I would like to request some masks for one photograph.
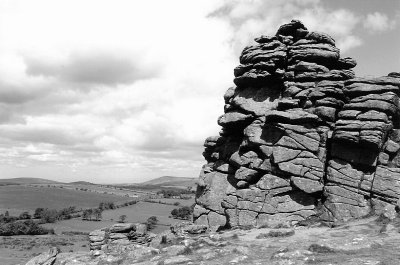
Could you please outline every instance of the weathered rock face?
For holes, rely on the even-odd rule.
[[[394,73],[378,78],[356,78],[352,69],[357,63],[351,58],[340,58],[339,49],[335,47],[335,41],[327,34],[308,31],[302,23],[295,20],[280,27],[275,36],[262,36],[254,40],[257,44],[245,48],[240,57],[240,65],[234,69],[234,82],[236,87],[229,88],[224,97],[225,102],[224,113],[217,121],[222,128],[220,135],[206,138],[204,156],[207,161],[200,172],[194,215],[195,224],[205,224],[214,229],[227,227],[272,225],[284,221],[299,221],[315,215],[327,221],[343,221],[364,216],[373,212],[379,213],[389,204],[396,205],[400,197],[400,119],[399,110],[400,74]]]
[[[143,244],[147,243],[151,241],[151,235],[148,234],[146,225],[138,223],[117,223],[109,228],[105,228],[100,230],[94,230],[89,234],[90,250],[101,250],[109,245],[128,245],[133,243],[136,244]]]

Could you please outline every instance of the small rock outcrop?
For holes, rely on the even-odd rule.
[[[400,197],[400,117],[399,109],[400,73],[391,73],[387,76],[375,78],[356,78],[353,69],[357,62],[350,57],[342,58],[333,38],[324,33],[309,31],[300,21],[294,20],[279,28],[275,36],[262,36],[255,39],[256,44],[245,48],[240,56],[240,65],[234,69],[234,87],[228,89],[224,96],[224,113],[217,121],[222,128],[219,135],[207,138],[203,155],[208,162],[203,167],[199,178],[194,213],[194,223],[208,226],[215,230],[222,228],[269,226],[284,222],[296,222],[315,217],[328,222],[344,221],[386,211],[390,208],[394,210]]]
[[[51,265],[55,263],[56,257],[60,252],[59,248],[53,247],[47,251],[33,258],[28,262],[27,261],[26,265]]]
[[[93,231],[89,234],[90,250],[102,250],[106,247],[110,245],[119,245],[140,244],[144,244],[149,243],[154,235],[149,234],[147,230],[147,226],[145,224],[135,223],[117,223],[108,228]]]

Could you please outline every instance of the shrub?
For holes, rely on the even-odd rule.
[[[43,208],[36,208],[33,216],[35,217],[33,218],[40,219],[41,219],[44,211],[46,210]]]
[[[171,212],[171,215],[174,217],[172,218],[183,219],[189,219],[191,216],[193,212],[193,210],[192,208],[187,206],[183,206],[183,207],[177,209],[173,209]]]
[[[148,218],[146,222],[147,230],[149,231],[153,229],[156,225],[158,222],[158,220],[156,216],[152,216]]]
[[[124,223],[126,220],[127,216],[126,215],[122,215],[119,217],[119,221],[117,222],[121,223]]]
[[[59,217],[59,215],[57,211],[55,210],[50,210],[46,209],[43,213],[41,218],[42,222],[47,223],[53,223],[57,221]]]
[[[323,245],[315,244],[311,244],[308,249],[310,251],[316,253],[334,253],[335,251],[335,250],[329,247]]]
[[[31,214],[30,216],[29,212],[24,212],[19,215],[19,219],[31,219]]]
[[[157,192],[157,194],[162,194],[164,198],[170,198],[176,196],[181,196],[183,194],[189,194],[193,193],[193,191],[181,189],[172,189],[164,190],[164,189],[162,190]]]
[[[90,208],[83,211],[82,216],[82,220],[86,220],[90,221],[94,220],[95,221],[100,221],[102,218],[102,214],[103,210],[101,208],[97,208],[93,209]]]
[[[100,203],[98,208],[102,210],[116,209],[116,204],[115,206],[114,202],[102,202]]]
[[[25,220],[23,221],[15,221],[13,222],[0,225],[0,236],[4,236],[23,235],[41,235],[50,233],[54,233],[54,230],[48,230],[40,226],[35,222],[32,220]]]
[[[288,229],[284,230],[272,230],[267,233],[262,233],[256,236],[257,239],[260,239],[274,237],[287,237],[291,236],[295,234],[295,231],[293,229],[287,230]]]
[[[102,210],[97,208],[98,209],[94,209],[93,213],[96,221],[100,221],[102,218]]]
[[[91,209],[86,209],[85,211],[84,209],[82,216],[82,220],[91,220],[93,212],[93,210]]]
[[[53,209],[41,208],[36,208],[33,216],[36,219],[41,219],[42,224],[43,223],[53,223],[58,220],[62,220],[69,219],[73,218],[75,215],[73,214],[77,212],[77,211],[75,206],[72,206],[65,208],[58,211]]]
[[[11,216],[7,215],[2,215],[4,214],[0,215],[0,224],[8,223],[13,222],[19,219],[18,218],[18,217]]]

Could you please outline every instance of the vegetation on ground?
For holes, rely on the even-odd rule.
[[[156,216],[152,216],[148,218],[146,222],[147,230],[150,231],[154,229],[158,222],[158,220]]]
[[[42,227],[36,222],[32,220],[19,220],[11,222],[0,224],[0,236],[4,236],[25,235],[40,235],[52,233],[54,234],[54,230],[50,229],[46,229]]]
[[[125,223],[127,217],[124,213],[124,215],[119,216],[119,218],[118,222],[121,223]]]
[[[190,207],[186,206],[184,206],[180,208],[173,209],[171,212],[172,217],[176,219],[180,219],[189,220],[191,217],[193,212],[194,204]]]
[[[19,212],[28,211],[28,210],[32,211],[39,207],[51,209],[60,209],[68,207],[72,205],[76,206],[77,209],[84,208],[82,209],[96,207],[100,203],[105,201],[117,203],[122,203],[126,201],[126,197],[116,195],[91,192],[85,192],[80,190],[43,186],[37,187],[18,185],[14,185],[10,186],[0,186],[0,209],[23,209]]]
[[[191,189],[163,189],[159,191],[156,193],[163,196],[163,198],[171,198],[175,197],[180,198],[191,198],[183,195],[194,194],[195,192],[195,191]]]

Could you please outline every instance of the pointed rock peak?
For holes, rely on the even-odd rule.
[[[388,74],[389,77],[400,78],[400,72],[392,72]]]
[[[301,35],[305,35],[308,33],[307,29],[304,25],[300,20],[292,20],[291,22],[283,25],[279,27],[278,32],[277,30],[276,36],[282,35],[283,36],[291,36],[294,38],[296,38],[299,34]]]

